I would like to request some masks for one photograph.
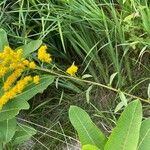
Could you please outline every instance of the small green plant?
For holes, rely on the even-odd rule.
[[[18,122],[16,116],[19,114],[20,110],[24,110],[29,109],[29,105],[28,100],[37,94],[42,92],[54,81],[54,77],[50,75],[42,75],[37,71],[35,71],[36,65],[34,61],[30,57],[32,52],[36,51],[39,47],[38,56],[38,59],[43,62],[44,58],[50,62],[51,60],[50,55],[45,52],[41,54],[40,51],[42,47],[39,48],[43,41],[39,40],[33,41],[14,50],[11,49],[7,40],[7,36],[6,32],[2,29],[0,29],[0,35],[1,39],[0,44],[0,86],[1,84],[0,93],[0,149],[6,149],[9,147],[13,147],[27,140],[36,133],[36,130],[29,126],[25,125],[20,122]]]
[[[76,106],[71,106],[69,110],[69,117],[72,124],[76,130],[78,134],[82,147],[83,150],[149,150],[150,144],[150,119],[145,119],[147,120],[142,121],[142,106],[140,101],[139,100],[135,100],[130,103],[127,106],[123,112],[118,120],[116,127],[112,130],[112,132],[108,138],[104,133],[102,133],[98,128],[92,121],[87,113],[82,109]]]
[[[47,46],[42,44],[42,40],[36,40],[32,41],[27,44],[17,48],[13,50],[9,45],[6,32],[2,29],[0,29],[0,35],[1,39],[0,44],[0,82],[1,86],[0,91],[0,149],[5,149],[16,146],[22,143],[30,138],[35,134],[36,134],[36,130],[33,128],[23,124],[17,121],[17,115],[19,114],[20,110],[24,110],[29,109],[30,105],[29,106],[28,100],[35,96],[38,93],[42,93],[49,85],[53,83],[55,76],[55,72],[52,71],[54,66],[51,62],[52,62],[52,57],[47,51]],[[59,71],[60,71],[67,76],[72,77],[77,73],[78,68],[74,63],[63,72],[60,68]],[[37,49],[39,53],[34,53]],[[33,52],[35,56],[33,58],[32,54]],[[57,70],[58,72],[58,69],[56,66]]]

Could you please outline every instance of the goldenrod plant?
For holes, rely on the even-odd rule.
[[[1,84],[0,95],[0,149],[6,148],[8,143],[11,146],[20,144],[27,140],[36,133],[35,129],[27,125],[21,124],[16,120],[16,116],[19,114],[20,110],[29,109],[29,105],[28,100],[37,94],[43,92],[49,85],[53,83],[55,75],[58,75],[50,69],[44,68],[43,65],[45,62],[51,66],[52,60],[52,56],[47,51],[47,46],[42,44],[41,40],[32,41],[26,45],[24,45],[14,50],[8,44],[6,32],[2,29],[0,29],[0,36],[3,37],[0,44],[0,80]],[[77,72],[78,68],[74,63],[65,70],[67,71],[61,71],[67,76],[74,77]],[[36,51],[37,49],[37,60],[40,61],[40,64],[33,60],[29,60],[30,54]],[[41,75],[40,71],[44,71],[46,73]]]
[[[76,130],[78,134],[82,146],[82,150],[149,150],[150,146],[150,119],[147,119],[142,121],[142,106],[140,101],[139,100],[135,100],[131,102],[128,105],[121,114],[121,115],[118,120],[116,126],[108,137],[93,123],[89,116],[84,110],[79,107],[75,106],[71,106],[69,110],[69,117],[72,124]]]
[[[7,147],[7,144],[11,144],[11,146],[19,144],[25,141],[35,134],[36,130],[26,125],[17,122],[16,117],[19,114],[20,110],[29,109],[29,105],[28,100],[38,93],[42,92],[54,81],[54,77],[51,75],[41,75],[37,72],[34,71],[38,66],[35,61],[28,59],[29,55],[34,51],[38,50],[38,59],[43,63],[51,63],[52,59],[50,55],[46,52],[47,46],[41,46],[42,40],[32,41],[28,44],[18,48],[14,50],[8,44],[6,32],[2,29],[0,29],[0,35],[1,39],[0,46],[0,82],[1,86],[0,93],[0,149],[3,149]]]

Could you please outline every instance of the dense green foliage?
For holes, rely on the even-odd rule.
[[[27,89],[27,93],[19,95],[4,108],[5,111],[0,111],[0,121],[3,121],[2,125],[6,123],[6,118],[11,119],[18,114],[20,110],[25,109],[29,111],[21,111],[17,119],[22,123],[16,126],[16,134],[21,135],[21,137],[13,143],[29,138],[24,131],[19,131],[23,128],[28,129],[21,124],[27,123],[34,127],[37,131],[37,133],[30,142],[29,149],[62,149],[63,146],[68,147],[77,148],[78,141],[72,126],[69,121],[68,112],[70,105],[82,106],[91,115],[93,120],[99,128],[103,129],[105,134],[108,135],[115,125],[121,112],[128,103],[134,99],[138,99],[142,102],[143,108],[143,115],[144,119],[149,118],[150,80],[150,25],[149,27],[150,8],[148,0],[56,0],[21,0],[17,1],[13,0],[0,0],[0,27],[4,30],[0,30],[0,53],[3,49],[3,47],[9,43],[12,48],[22,47],[24,50],[24,57],[35,61],[40,64],[36,56],[36,51],[42,43],[48,45],[48,52],[52,54],[53,60],[52,65],[44,64],[43,67],[52,70],[47,72],[43,78],[41,83],[32,89],[32,85]],[[141,139],[145,138],[143,143],[139,144],[138,150],[142,150],[147,140],[149,136],[149,131],[147,127],[147,123],[149,119],[142,122],[141,129]],[[65,70],[74,62],[78,66],[79,70],[75,77],[71,77],[65,74]],[[97,149],[92,142],[88,142],[84,149],[86,149],[91,146],[95,149]],[[96,131],[99,129],[93,125],[96,133],[104,138],[102,134]],[[118,134],[117,128],[115,128],[112,135]],[[112,145],[110,136],[110,141],[106,148]],[[42,75],[48,70],[44,70],[39,73]],[[89,125],[94,124],[90,119]],[[35,131],[30,130],[31,134]],[[10,143],[7,148],[12,146]],[[50,73],[52,76],[46,76]],[[81,138],[84,134],[79,135]],[[9,119],[7,123],[9,127]],[[10,127],[10,132],[13,130]],[[147,136],[145,137],[145,131]],[[5,140],[10,141],[7,138]]]
[[[105,150],[121,150],[119,149],[128,150],[135,150],[140,149],[147,150],[149,149],[149,145],[150,139],[148,138],[149,136],[150,124],[149,120],[144,120],[142,123],[142,107],[140,101],[136,100],[132,102],[125,108],[125,109],[121,115],[117,123],[115,128],[113,129],[111,134],[108,138],[108,140],[106,139],[104,144],[104,139],[102,136],[98,136],[98,132],[102,132],[100,130],[95,133],[95,128],[94,123],[87,123],[92,121],[86,112],[80,108],[76,106],[71,106],[69,112],[69,117],[72,124],[77,131],[82,145],[83,150],[100,150],[98,149]],[[81,118],[86,118],[86,122],[84,119]],[[73,120],[77,120],[76,122]]]

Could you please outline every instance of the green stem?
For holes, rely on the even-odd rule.
[[[124,92],[119,89],[114,88],[103,84],[87,80],[71,76],[65,75],[60,74],[48,69],[38,67],[37,70],[40,70],[51,74],[55,75],[59,77],[66,78],[79,81],[81,82],[88,83],[93,85],[102,87],[107,89],[118,93],[121,92],[125,95],[135,99],[138,99],[142,101],[150,104],[150,100],[147,99],[147,100],[137,96]]]
[[[3,150],[3,143],[0,142],[0,150]]]

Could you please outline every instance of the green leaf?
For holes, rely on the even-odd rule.
[[[66,81],[60,80],[58,84],[58,86],[61,86],[73,91],[73,92],[80,93],[83,91],[78,87],[80,86],[78,86],[73,83],[69,81]]]
[[[120,104],[119,102],[114,111],[115,113],[119,111],[124,105],[124,104],[121,100]]]
[[[85,74],[82,76],[82,80],[83,79],[91,78],[93,76],[89,74]]]
[[[119,96],[125,107],[126,105],[127,107],[127,99],[124,94],[124,93],[120,91],[119,94]]]
[[[131,14],[126,17],[125,17],[123,21],[126,22],[131,22],[131,21],[134,17],[134,13]]]
[[[71,106],[69,110],[69,118],[72,124],[77,131],[78,135],[79,135],[80,141],[82,145],[86,145],[89,144],[94,145],[101,149],[103,149],[104,145],[105,145],[106,141],[107,140],[105,136],[96,126],[92,121],[87,113],[82,109],[76,106]]]
[[[13,118],[9,120],[8,119],[0,122],[0,136],[1,142],[2,140],[4,144],[8,143],[12,138],[14,136],[16,128],[16,118]]]
[[[4,48],[4,46],[8,46],[9,44],[7,38],[7,33],[5,32],[6,31],[1,28],[0,31],[0,52],[2,52]]]
[[[24,57],[26,57],[30,55],[30,54],[38,49],[42,43],[42,40],[35,40],[33,41],[32,41],[27,44],[17,48],[17,49],[22,48],[23,49],[23,53]]]
[[[90,91],[92,90],[93,86],[92,84],[86,91],[86,97],[87,103],[90,103]]]
[[[118,73],[119,72],[117,72],[113,73],[110,77],[109,86],[112,86],[112,83],[114,79]]]
[[[4,109],[0,110],[0,121],[7,120],[5,119],[10,119],[17,115],[21,109],[29,109],[29,105],[27,101],[23,100],[19,101],[14,99],[15,100],[11,100],[2,108]]]
[[[13,99],[8,102],[3,108],[4,109],[0,110],[0,121],[12,118],[18,114],[21,109],[29,109],[29,105],[27,101],[37,94],[37,93],[41,93],[42,92],[54,81],[54,77],[49,75],[45,75],[41,76],[41,78],[40,83],[36,85],[37,84],[32,83],[28,86],[26,88],[23,93],[22,93],[18,95]]]
[[[149,150],[150,148],[150,118],[145,120],[142,122],[142,123],[140,131],[140,135],[138,149],[136,150]]]
[[[139,100],[134,100],[136,101],[131,102],[125,109],[121,115],[117,123],[117,125],[112,132],[104,149],[105,150],[136,150],[137,148],[138,141],[139,137],[139,133],[141,124],[142,116],[142,108],[141,104]]]
[[[12,140],[12,144],[15,145],[20,144],[26,141],[32,137],[32,136],[36,134],[36,130],[33,128],[32,127],[21,124],[20,123],[17,127],[16,133],[15,134]]]
[[[150,83],[148,86],[147,94],[148,92],[148,97],[150,100]]]
[[[93,145],[87,144],[88,145],[83,145],[82,150],[100,150],[98,147]]]
[[[126,1],[127,0],[123,0],[123,5]]]

